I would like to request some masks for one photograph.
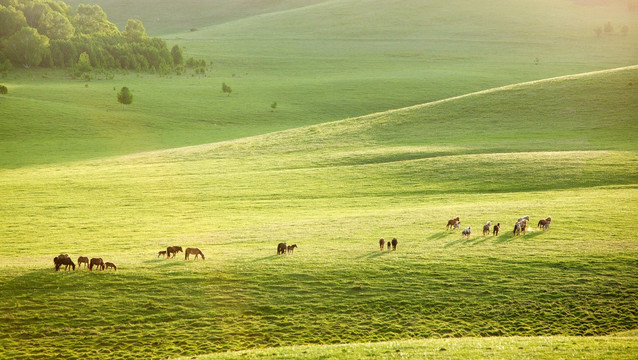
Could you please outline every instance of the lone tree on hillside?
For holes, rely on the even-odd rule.
[[[270,111],[273,112],[276,110],[277,106],[277,102],[276,101],[272,103],[270,107],[271,107],[272,110]]]
[[[8,88],[5,86],[4,85],[0,85],[0,95],[4,95],[8,93]]]
[[[174,45],[171,50],[171,55],[173,59],[174,64],[177,66],[177,65],[181,65],[184,63],[182,51],[178,45]]]
[[[223,82],[222,86],[222,90],[223,92],[228,94],[229,97],[232,92],[232,88],[229,86],[224,82]]]
[[[133,99],[133,96],[127,87],[122,87],[120,91],[117,95],[118,102],[122,103],[123,104],[123,108],[126,109],[126,105],[131,104]]]

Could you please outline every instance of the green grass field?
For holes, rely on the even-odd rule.
[[[619,5],[600,7],[557,1],[550,16],[533,2],[485,2],[484,8],[468,2],[458,9],[437,1],[424,8],[416,1],[371,1],[368,8],[352,0],[263,2],[265,10],[228,7],[233,19],[191,33],[169,34],[179,21],[156,30],[172,42],[186,43],[186,54],[215,61],[205,77],[122,74],[85,83],[66,79],[62,71],[15,71],[1,81],[10,88],[0,104],[0,359],[267,358],[351,359],[380,358],[632,359],[637,351],[638,307],[638,83],[636,14]],[[102,258],[117,264],[117,272],[55,272],[52,259],[60,253]],[[175,259],[156,258],[169,244],[201,248],[207,260],[185,261],[181,252]],[[591,27],[609,21],[632,24],[631,33],[596,37]],[[445,229],[446,220],[457,216],[473,230],[470,240]],[[133,89],[134,103],[123,111],[114,98],[121,85]],[[531,230],[521,237],[511,234],[515,220],[530,214]],[[481,226],[488,221],[502,223],[500,236],[481,236]],[[399,238],[398,251],[379,251],[378,238]],[[295,254],[276,256],[278,242],[297,243]],[[550,231],[537,230],[536,221],[552,216]],[[235,89],[229,98],[219,91],[224,80]],[[509,31],[522,23],[535,31]],[[280,105],[271,113],[272,100]]]

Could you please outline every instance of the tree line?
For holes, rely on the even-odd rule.
[[[66,68],[76,69],[75,74],[95,68],[104,69],[123,69],[141,71],[154,71],[167,74],[177,67],[182,67],[185,63],[181,50],[177,44],[169,52],[166,42],[159,38],[147,36],[145,28],[140,20],[129,19],[124,31],[120,32],[113,22],[108,21],[107,16],[99,5],[87,5],[81,4],[74,10],[64,2],[56,0],[0,0],[0,72],[6,72],[12,65],[27,68],[35,67]],[[189,60],[188,66],[200,65],[200,61]]]

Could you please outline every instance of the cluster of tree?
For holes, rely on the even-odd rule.
[[[114,24],[107,20],[107,16],[98,5],[79,5],[74,12],[70,6],[59,0],[0,0],[0,72],[11,64],[27,68],[35,66],[67,68],[74,68],[76,73],[89,71],[93,68],[114,69],[125,69],[141,71],[151,70],[166,74],[184,63],[181,49],[176,44],[170,52],[163,39],[148,37],[141,21],[129,19],[124,31],[120,32]]]
[[[608,22],[603,25],[605,26],[600,26],[594,29],[594,31],[599,38],[603,33],[610,35],[608,34],[613,34],[615,30],[614,25],[610,22]],[[625,36],[628,34],[629,28],[627,25],[623,25],[620,31],[623,36]]]

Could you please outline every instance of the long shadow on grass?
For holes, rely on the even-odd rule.
[[[526,240],[530,240],[542,234],[543,232],[538,231],[540,232],[531,232],[524,235],[515,235],[511,232],[507,232],[502,235],[499,236],[495,242],[499,244],[504,243],[512,242],[515,240],[525,241]]]
[[[443,231],[439,232],[429,236],[427,239],[428,240],[438,240],[443,238],[450,234],[452,234],[448,231]]]
[[[272,255],[261,258],[259,258],[251,260],[251,262],[256,262],[260,261],[271,260],[275,259],[279,257],[285,257],[285,255],[278,255],[274,254],[276,255]]]
[[[386,251],[383,251],[377,250],[379,251],[370,251],[369,253],[361,255],[362,256],[356,257],[356,259],[369,258],[374,258],[385,255],[385,254],[390,252]]]

